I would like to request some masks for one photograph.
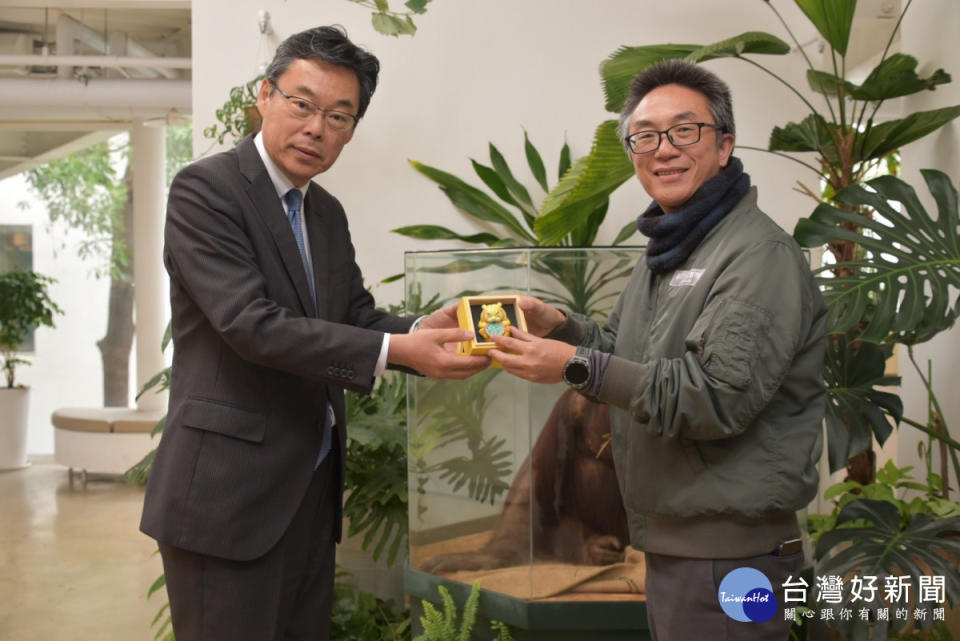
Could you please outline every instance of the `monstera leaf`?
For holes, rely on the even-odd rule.
[[[902,418],[904,405],[897,394],[880,391],[879,387],[898,385],[901,379],[885,375],[885,365],[892,352],[892,346],[855,341],[846,335],[828,336],[823,373],[827,389],[826,419],[828,446],[828,457],[831,473],[844,468],[849,457],[870,448],[874,438],[882,445]]]
[[[843,577],[849,586],[851,577],[877,577],[877,597],[871,601],[861,600],[853,601],[853,593],[847,589],[842,607],[874,609],[892,607],[909,607],[910,612],[924,608],[924,604],[918,601],[920,577],[943,577],[946,600],[952,604],[960,603],[960,572],[956,571],[960,554],[960,517],[937,518],[925,513],[917,514],[907,520],[894,503],[882,500],[858,499],[845,506],[837,516],[837,528],[822,535],[813,554],[819,562],[816,568],[816,576],[833,575]],[[884,577],[908,577],[912,587],[906,599],[912,603],[887,603],[879,597],[884,594]],[[876,617],[873,623],[875,638],[885,639],[889,620],[883,621]],[[857,625],[855,616],[852,621],[835,621],[836,627],[849,632]],[[929,603],[925,606],[943,607],[942,603]],[[905,626],[909,621],[901,621],[900,625]],[[859,635],[850,638],[863,638]]]
[[[505,480],[511,475],[511,451],[506,448],[506,439],[493,436],[482,440],[470,456],[458,456],[443,461],[440,466],[439,478],[449,483],[453,492],[458,492],[466,483],[469,496],[479,502],[488,502],[493,504],[498,496],[509,489],[509,483]]]
[[[822,203],[808,219],[798,221],[794,234],[800,245],[811,247],[837,241],[855,242],[866,251],[862,259],[829,267],[838,275],[826,274],[828,267],[821,270],[820,283],[830,311],[829,333],[845,333],[855,330],[861,340],[874,342],[893,341],[910,345],[926,341],[953,324],[959,313],[955,293],[960,287],[960,219],[957,190],[944,173],[929,169],[921,172],[938,207],[936,219],[925,210],[912,186],[899,178],[886,176],[869,181],[866,187],[854,185],[837,194],[836,201],[851,208],[847,211]],[[866,207],[880,215],[869,217],[861,213]]]
[[[502,370],[491,368],[465,381],[417,381],[423,387],[417,409],[418,418],[410,427],[409,453],[418,461],[418,474],[423,477],[433,475],[449,484],[455,492],[466,486],[470,498],[480,502],[493,502],[510,487],[506,479],[511,475],[511,453],[505,438],[496,436],[484,437],[484,415],[494,399],[485,389]],[[452,446],[458,454],[451,457],[447,448]],[[464,445],[468,454],[461,455]]]

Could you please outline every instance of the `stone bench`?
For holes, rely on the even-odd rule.
[[[152,439],[150,433],[165,413],[161,410],[138,410],[134,408],[61,408],[52,412],[51,421],[54,427],[54,461],[68,467],[71,486],[75,471],[79,472],[83,486],[87,483],[89,473],[117,476],[122,474],[139,461],[158,444],[158,439]]]

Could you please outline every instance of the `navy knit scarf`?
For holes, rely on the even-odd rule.
[[[738,158],[731,156],[727,165],[717,175],[706,181],[690,199],[675,211],[665,215],[658,203],[653,202],[637,220],[638,230],[650,239],[646,251],[647,266],[654,274],[667,272],[682,264],[708,233],[743,197],[750,188],[750,176],[744,172],[742,163]]]

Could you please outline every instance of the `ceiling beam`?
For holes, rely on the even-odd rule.
[[[23,162],[0,168],[0,180],[15,175],[42,165],[108,139],[119,131],[100,131],[79,135],[72,140]]]
[[[169,10],[173,9],[190,11],[191,5],[190,0],[57,0],[55,7],[51,7],[49,0],[16,0],[16,8],[53,9],[110,9],[143,10],[160,9]]]
[[[177,57],[150,57],[95,55],[29,55],[0,54],[0,66],[78,66],[124,68],[155,68],[178,69],[190,69],[192,65],[191,58]]]

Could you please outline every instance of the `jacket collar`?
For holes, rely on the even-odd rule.
[[[254,135],[250,135],[241,142],[236,149],[241,174],[248,182],[247,193],[264,224],[270,232],[276,245],[287,273],[295,288],[304,314],[314,318],[318,312],[314,308],[299,251],[281,199],[254,142]],[[315,260],[313,264],[315,289],[317,293],[317,307],[325,307],[321,294]],[[307,224],[311,247],[315,251],[314,239],[315,235],[311,229],[317,225]],[[305,200],[305,215],[307,205]]]

